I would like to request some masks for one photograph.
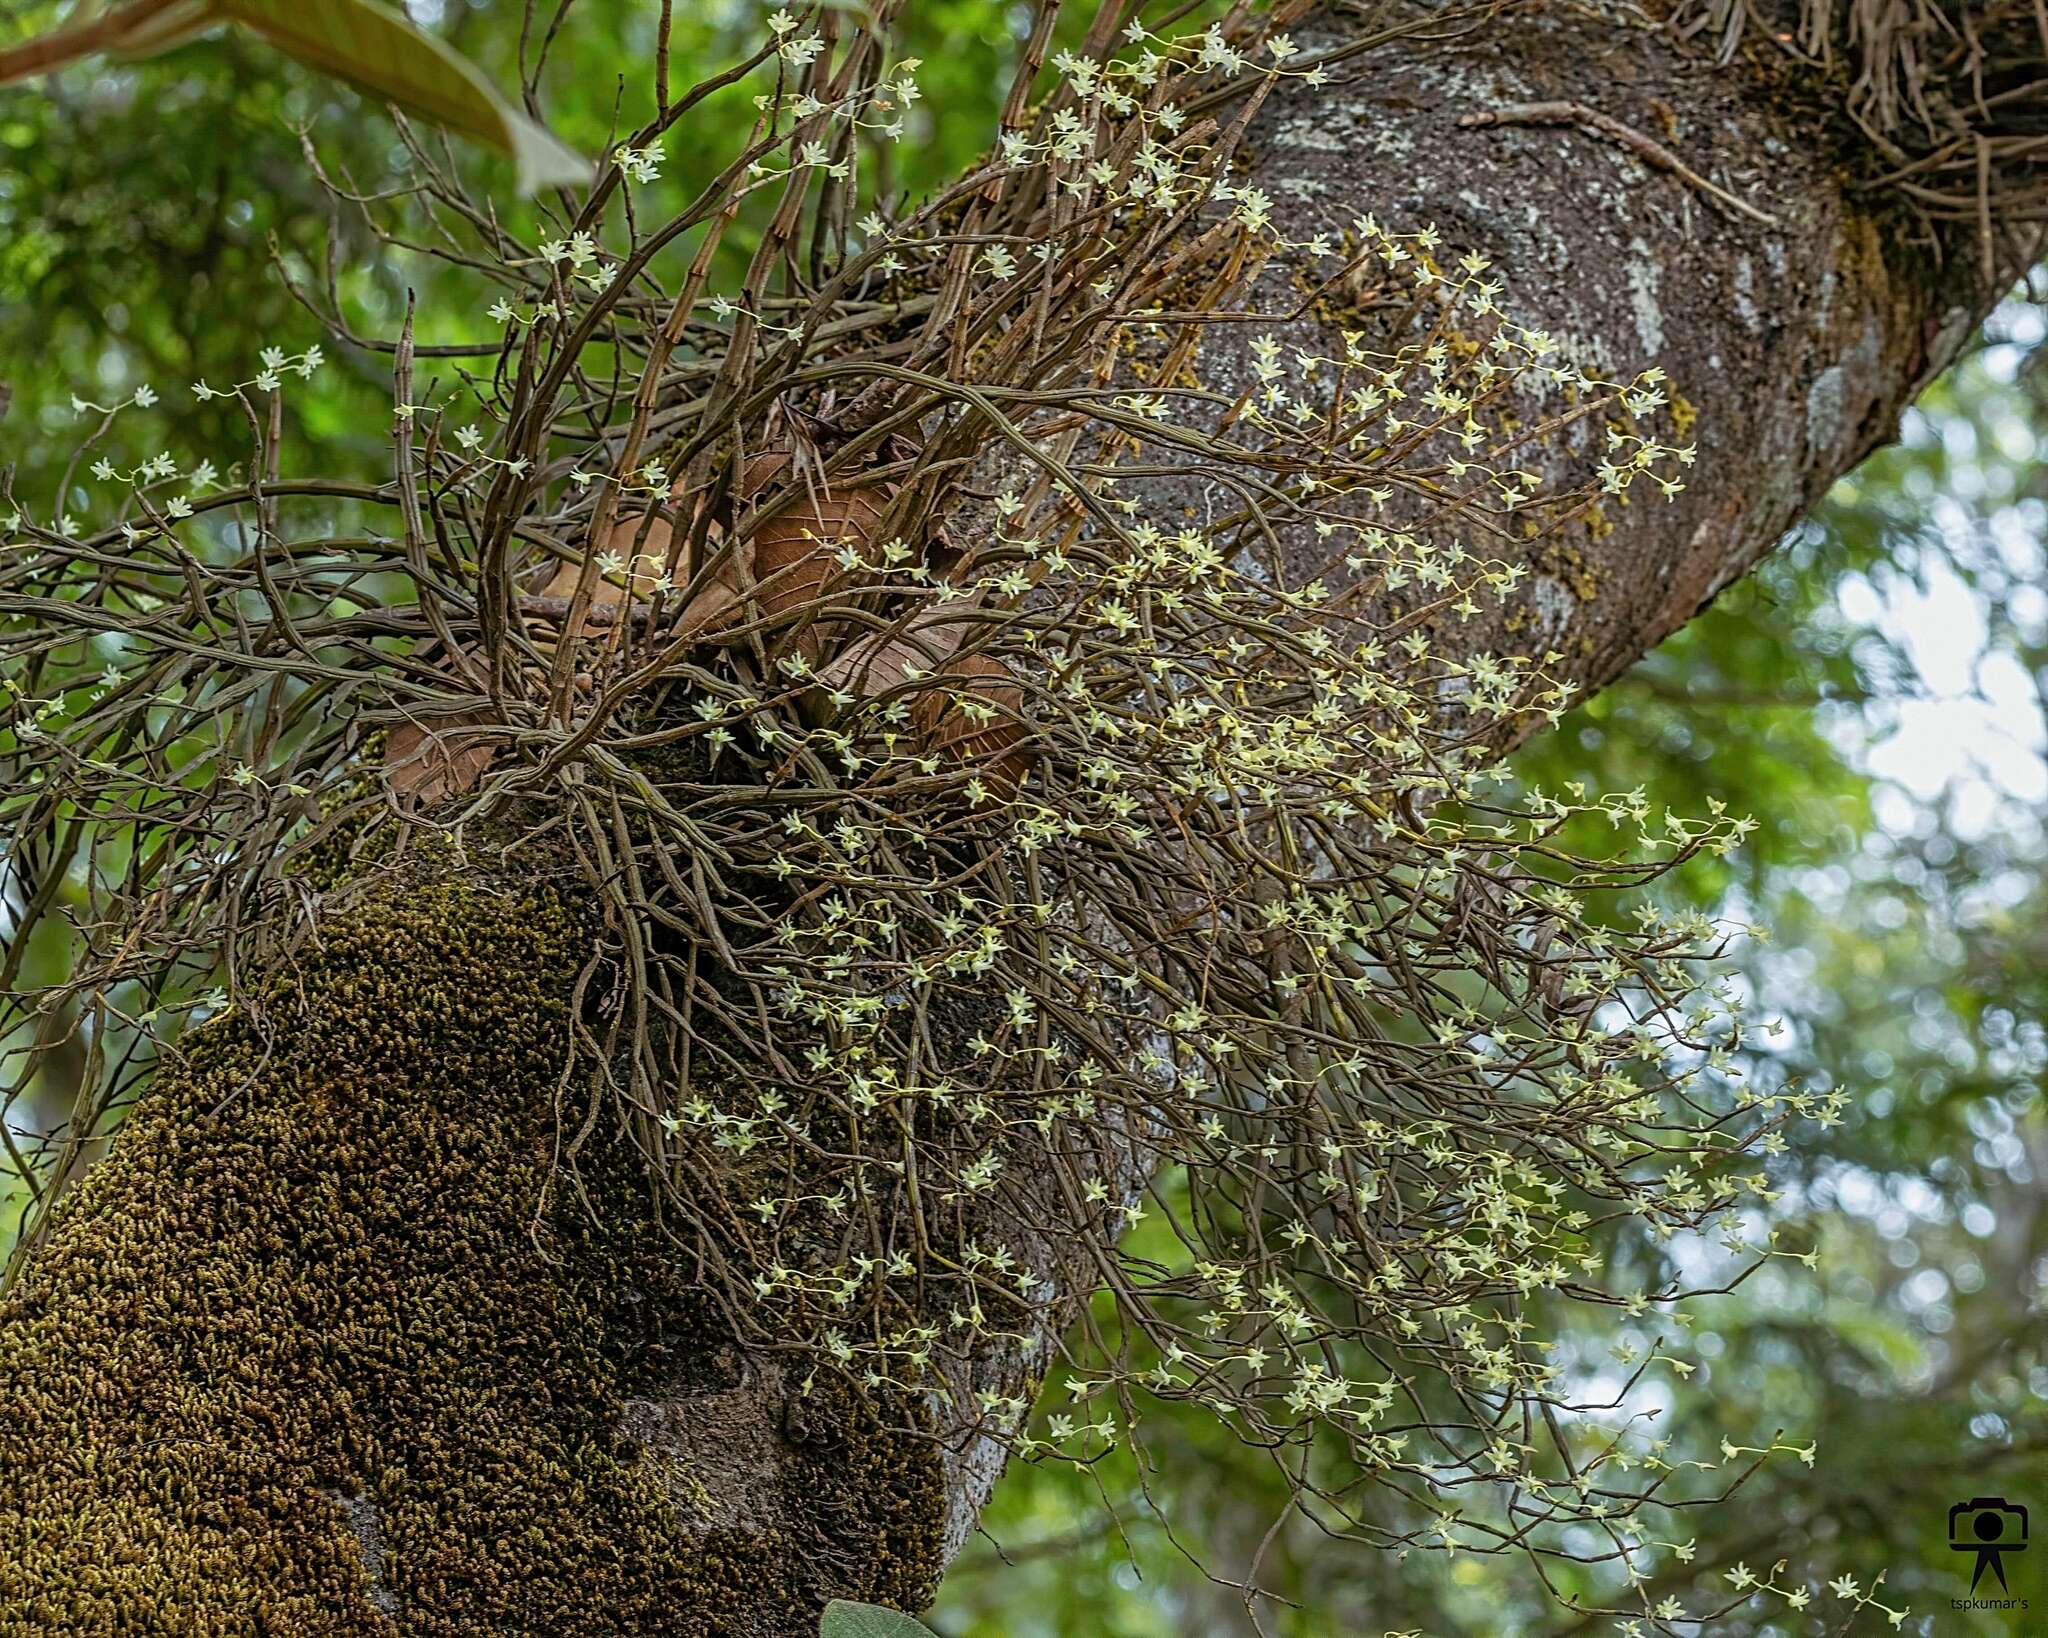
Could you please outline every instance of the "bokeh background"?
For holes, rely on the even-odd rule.
[[[1690,1305],[1703,1366],[1666,1420],[1674,1445],[1703,1448],[1781,1427],[1818,1459],[1774,1458],[1728,1506],[1684,1519],[1697,1556],[1653,1588],[1696,1609],[1729,1566],[1884,1579],[1884,1602],[1914,1607],[1901,1631],[1929,1634],[2048,1632],[2048,1538],[2012,1567],[2032,1615],[1952,1614],[1972,1561],[1947,1549],[1947,1505],[1990,1494],[2028,1503],[2048,1528],[2048,790],[2048,274],[2000,308],[1975,351],[1908,415],[1901,440],[1837,486],[1819,515],[1761,570],[1516,760],[1532,783],[1579,779],[1690,812],[1717,800],[1762,822],[1743,850],[1664,884],[1703,909],[1770,926],[1773,939],[1738,954],[1758,1011],[1784,1026],[1752,1073],[1851,1093],[1843,1125],[1799,1132],[1772,1162],[1786,1242],[1818,1248],[1814,1269],[1779,1260],[1732,1294]],[[414,289],[425,341],[476,338],[493,293],[461,272],[384,245],[316,185],[300,142],[366,190],[389,181],[405,156],[380,114],[251,44],[216,39],[137,68],[84,70],[0,98],[0,450],[24,493],[52,494],[80,430],[72,395],[107,400],[155,384],[163,447],[232,461],[244,432],[179,389],[198,377],[246,378],[260,349],[326,339],[284,276],[321,291],[330,265],[350,323],[387,333]],[[1156,1638],[1252,1632],[1235,1580],[1261,1549],[1288,1489],[1270,1463],[1194,1413],[1150,1416],[1144,1464],[1015,1468],[929,1619],[948,1638]],[[1398,1558],[1339,1543],[1297,1518],[1266,1546],[1261,1620],[1271,1634],[1560,1635],[1615,1630],[1560,1608],[1519,1561],[1416,1553]],[[890,183],[910,195],[955,173],[981,148],[1028,13],[990,0],[918,0],[901,31],[927,94]],[[641,112],[656,9],[651,0],[577,0],[547,81],[550,122],[587,153],[606,146],[618,107]],[[334,365],[292,397],[286,466],[371,477],[387,466],[388,360],[330,343]],[[754,110],[738,90],[710,100],[669,144],[667,174],[642,207],[681,200],[737,143]],[[410,9],[508,85],[518,78],[518,5],[420,0]],[[678,7],[678,81],[722,67],[759,36],[763,7]],[[1565,1359],[1582,1382],[1618,1379],[1616,1322],[1562,1314]],[[19,1115],[23,1127],[63,1121],[80,1065],[51,1056]],[[1758,1603],[1714,1624],[1715,1633],[1792,1632]],[[63,6],[13,7],[0,39],[49,27]],[[1660,1248],[1618,1242],[1612,1266],[1652,1279]],[[1613,1592],[1599,1574],[1555,1567],[1565,1593]],[[455,161],[505,196],[510,178],[465,153]],[[1815,1631],[1842,1627],[1822,1592]]]

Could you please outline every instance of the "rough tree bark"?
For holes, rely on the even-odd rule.
[[[75,1195],[0,1313],[0,1624],[9,1631],[802,1633],[833,1594],[921,1607],[1001,1469],[987,1441],[936,1447],[916,1431],[920,1407],[788,1394],[777,1362],[735,1349],[660,1246],[624,1154],[585,1156],[577,1197],[555,1182],[555,1144],[584,1114],[560,1083],[580,910],[547,882],[480,879],[445,861],[329,909],[320,943],[272,981],[268,1047],[232,1019],[198,1032]],[[1450,43],[1408,44],[1354,60],[1331,88],[1276,95],[1248,142],[1249,172],[1303,237],[1365,210],[1490,256],[1509,281],[1511,310],[1609,373],[1661,363],[1700,448],[1685,496],[1619,506],[1534,552],[1529,596],[1504,618],[1460,629],[1471,649],[1548,647],[1589,688],[1612,677],[1751,566],[1847,467],[1892,433],[1900,407],[1957,351],[1994,295],[1973,258],[1945,262],[1852,183],[1857,140],[1818,85],[1759,61],[1715,69],[1648,29],[1525,14]],[[987,1383],[1027,1386],[1041,1352],[987,1361]],[[1210,384],[1236,385],[1243,358],[1207,359]]]

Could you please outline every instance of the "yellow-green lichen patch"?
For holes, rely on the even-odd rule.
[[[319,942],[265,998],[263,1028],[238,1015],[199,1030],[132,1117],[111,1158],[88,1177],[0,1312],[0,1631],[85,1633],[696,1633],[758,1636],[810,1630],[817,1602],[836,1593],[912,1602],[930,1590],[936,1538],[935,1462],[926,1443],[882,1430],[901,1421],[850,1395],[822,1418],[828,1437],[767,1452],[784,1518],[709,1530],[677,1511],[660,1471],[620,1428],[623,1394],[718,1343],[648,1216],[646,1183],[622,1151],[594,1142],[578,1168],[582,1190],[551,1188],[568,1000],[587,936],[568,907],[546,892],[394,881],[323,923]]]

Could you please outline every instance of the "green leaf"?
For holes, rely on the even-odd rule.
[[[820,1629],[820,1638],[936,1638],[930,1628],[906,1614],[880,1606],[843,1600],[832,1600],[824,1609]]]
[[[238,21],[285,52],[407,112],[510,153],[518,163],[522,191],[589,180],[591,166],[535,122],[507,106],[471,62],[379,0],[213,0],[218,12]]]
[[[107,21],[120,31],[105,47],[109,54],[125,58],[139,58],[170,50],[219,26],[208,0],[178,0],[173,4],[154,14],[148,7],[128,6],[108,14]]]
[[[48,71],[101,51],[135,58],[168,49],[225,22],[240,25],[296,59],[408,113],[512,155],[517,165],[521,191],[588,180],[591,166],[538,124],[507,104],[472,63],[380,0],[130,0],[129,4],[0,52],[0,84]]]
[[[89,3],[80,6],[71,23],[0,50],[0,85],[6,85],[70,65],[86,57],[102,53],[145,55],[170,48],[206,31],[216,23],[207,0],[134,0],[112,11],[98,11]]]

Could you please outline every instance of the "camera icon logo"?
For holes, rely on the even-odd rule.
[[[2023,1552],[2028,1544],[2028,1511],[2024,1505],[2010,1503],[2002,1497],[1976,1498],[1950,1506],[1948,1515],[1951,1550],[1977,1554],[1971,1585],[1973,1594],[1987,1566],[1994,1573],[2001,1588],[2009,1592],[2003,1559],[2005,1554]]]

